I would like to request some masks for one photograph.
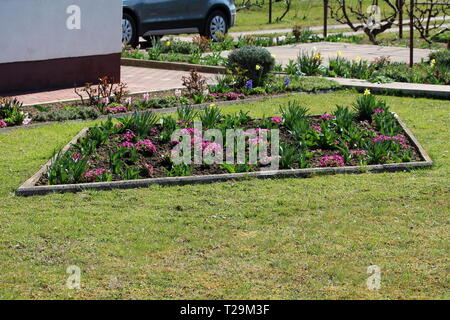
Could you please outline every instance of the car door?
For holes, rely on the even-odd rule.
[[[209,2],[211,1],[205,0],[190,0],[185,2],[187,2],[186,14],[188,15],[187,19],[191,21],[197,21],[197,22],[205,19],[206,17],[207,11],[208,11],[210,7]]]
[[[149,30],[168,29],[172,29],[179,28],[181,24],[180,22],[183,20],[186,15],[186,7],[190,0],[143,0],[142,9],[142,23],[145,29]]]

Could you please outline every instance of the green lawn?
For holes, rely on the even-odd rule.
[[[276,18],[280,17],[283,13],[285,9],[284,2],[273,3],[273,20],[272,24],[269,24],[269,1],[265,1],[266,4],[261,8],[257,7],[253,7],[247,10],[242,10],[238,12],[236,25],[232,29],[233,32],[258,30],[265,29],[291,28],[294,23],[304,26],[323,26],[324,15],[323,4],[323,0],[294,0],[292,3],[291,9],[284,19],[280,22],[276,22]],[[363,0],[363,6],[367,7],[373,4],[373,0]],[[338,24],[337,22],[329,17],[328,24]],[[383,1],[380,5],[382,12],[387,7]],[[347,0],[348,3],[357,2],[357,0]]]
[[[381,299],[434,298],[449,299],[449,216],[450,208],[449,185],[449,101],[413,98],[386,97],[393,110],[402,117],[436,163],[433,169],[395,173],[321,176],[305,179],[257,180],[177,187],[152,187],[145,189],[43,196],[30,198],[16,198],[11,192],[48,160],[54,149],[63,146],[82,128],[92,123],[74,122],[26,130],[22,129],[0,134],[0,299],[24,298],[29,299],[59,298],[88,299],[142,298],[147,299],[251,298],[292,299]],[[271,115],[290,99],[298,99],[317,113],[332,110],[335,104],[349,104],[357,97],[354,92],[343,91],[324,95],[299,95],[281,99],[223,108],[228,111],[249,110],[253,116]],[[380,291],[369,291],[365,284],[367,267],[376,264],[382,269],[382,287]],[[66,290],[66,267],[77,264],[82,270],[81,291]]]

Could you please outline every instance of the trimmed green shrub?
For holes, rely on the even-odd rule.
[[[275,59],[267,49],[259,47],[245,47],[232,51],[228,58],[228,68],[232,70],[236,69],[245,70],[244,74],[248,79],[252,80],[254,86],[260,86],[264,84],[269,73],[273,70],[275,63]],[[244,83],[239,84],[243,85]]]
[[[88,107],[80,107],[71,109],[63,110],[55,110],[43,112],[39,112],[37,115],[33,116],[33,121],[38,121],[42,122],[51,121],[63,121],[79,119],[84,119],[82,120],[91,119],[95,119],[100,116],[100,112],[94,108]]]

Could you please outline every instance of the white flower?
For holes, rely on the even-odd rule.
[[[177,97],[181,97],[182,93],[183,92],[179,89],[175,90],[175,96]]]

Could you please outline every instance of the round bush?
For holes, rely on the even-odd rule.
[[[275,63],[275,59],[267,49],[260,47],[256,47],[253,46],[249,47],[245,47],[237,49],[230,53],[229,58],[229,66],[232,70],[238,68],[245,71],[245,76],[253,81],[254,86],[258,86],[263,85],[266,79],[268,74],[273,70]]]

